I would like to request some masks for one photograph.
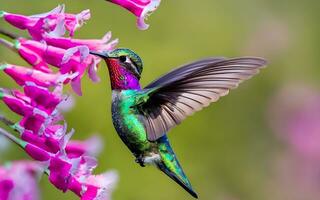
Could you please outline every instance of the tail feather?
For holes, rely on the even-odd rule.
[[[190,194],[195,198],[198,198],[198,196],[194,190],[193,190],[191,185],[180,164],[173,151],[167,138],[167,136],[163,136],[157,140],[160,154],[161,156],[161,161],[157,163],[158,168],[177,183],[182,187]]]

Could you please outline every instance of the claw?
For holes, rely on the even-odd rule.
[[[136,158],[135,161],[137,163],[142,167],[145,167],[144,161],[142,156],[140,156]]]

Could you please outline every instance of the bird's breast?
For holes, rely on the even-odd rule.
[[[126,93],[122,91],[114,91],[112,101],[112,118],[114,126],[118,134],[123,141],[129,148],[134,153],[146,151],[150,147],[150,143],[147,139],[147,137],[144,125],[141,122],[138,117],[138,113],[136,111],[133,107],[134,100]]]

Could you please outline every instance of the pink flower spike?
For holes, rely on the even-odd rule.
[[[73,90],[77,95],[82,96],[81,82],[81,78],[79,76],[77,77],[76,78],[72,80],[71,85],[71,86]]]
[[[0,88],[0,99],[14,112],[21,116],[18,122],[12,122],[3,118],[8,127],[21,134],[17,136],[3,130],[2,134],[11,140],[25,151],[32,159],[42,163],[39,170],[49,176],[49,180],[55,187],[64,192],[70,191],[76,194],[81,200],[103,200],[110,199],[110,195],[118,176],[113,172],[97,175],[92,174],[98,164],[95,156],[101,151],[101,139],[94,137],[84,141],[71,141],[74,130],[67,132],[67,127],[64,117],[58,107],[66,98],[63,89],[64,85],[70,83],[72,88],[77,94],[81,95],[81,80],[87,71],[90,79],[94,81],[99,81],[97,74],[98,65],[101,59],[89,54],[90,50],[95,51],[112,51],[118,43],[118,40],[112,40],[110,31],[100,39],[85,39],[61,38],[67,32],[72,36],[90,17],[90,10],[85,10],[78,14],[64,13],[64,4],[47,13],[29,16],[13,14],[0,11],[0,16],[9,23],[18,28],[28,31],[33,39],[25,39],[10,33],[15,42],[11,42],[0,38],[0,43],[16,52],[32,66],[31,68],[9,64],[0,64],[0,70],[7,74],[22,87],[23,91],[12,89],[12,90]],[[0,200],[13,200],[17,199],[26,200],[39,200],[38,193],[34,186],[35,181],[29,181],[25,179],[29,173],[34,177],[38,171],[27,167],[31,171],[20,173],[13,171],[9,171],[0,166]],[[152,1],[141,0],[147,6]],[[50,70],[51,66],[56,66],[57,70]],[[17,175],[18,181],[11,175]]]
[[[16,48],[19,54],[22,58],[36,69],[42,71],[42,72],[51,73],[52,71],[44,60],[41,54],[40,55],[41,51],[35,51],[38,49],[34,49],[30,48],[30,44],[29,47],[27,43],[25,46],[23,42],[29,41],[28,40],[20,38],[14,42],[14,48]]]
[[[45,40],[47,44],[65,49],[67,49],[78,46],[83,46],[83,45],[87,46],[90,50],[95,51],[112,51],[118,43],[118,39],[117,39],[110,41],[111,37],[111,32],[109,32],[101,39],[78,39],[59,37],[55,37],[56,33],[50,33],[45,35],[44,40]]]
[[[76,103],[76,102],[75,98],[71,95],[66,95],[64,99],[62,99],[62,100],[58,106],[57,105],[57,109],[61,112],[64,113],[68,112],[73,109]]]
[[[101,60],[101,59],[96,57],[89,54],[89,49],[87,46],[83,45],[84,46],[78,46],[68,49],[65,54],[62,60],[62,64],[65,64],[69,62],[71,58],[75,56],[79,56],[80,58],[80,63],[85,64],[83,65],[89,66],[88,69],[89,78],[94,82],[98,82],[101,80],[100,79],[97,75],[97,73],[98,65]],[[80,95],[81,93],[81,85],[77,79],[74,79],[72,85],[73,88],[76,93]],[[80,78],[82,75],[83,71],[79,71],[81,72]]]
[[[6,179],[2,180],[4,179],[0,180],[0,199],[4,200],[8,200],[10,194],[14,187],[14,184],[12,180],[8,179]]]
[[[91,10],[87,9],[78,14],[74,15],[75,14],[65,14],[65,21],[66,28],[70,33],[71,38],[73,36],[75,31],[79,28],[82,27],[85,22],[85,21],[89,20],[91,16],[90,11]]]
[[[9,13],[4,11],[0,11],[0,17],[2,17],[10,24],[16,27],[17,28],[24,30],[29,28],[35,25],[37,21],[37,19],[22,15],[18,14]]]
[[[13,79],[14,79],[16,83],[22,86],[26,84],[26,82],[33,82],[38,85],[41,86],[46,87],[55,86],[57,83],[61,74],[59,73],[46,73],[42,71],[25,67],[9,64],[4,64],[0,65],[0,70],[2,70]]]
[[[29,97],[31,100],[32,105],[38,109],[39,109],[45,112],[49,115],[55,110],[56,106],[60,103],[62,99],[61,97],[51,93],[47,88],[41,87],[30,82],[26,82],[28,83],[24,86],[24,91],[25,95]]]
[[[93,57],[92,60],[91,64],[89,65],[88,72],[89,78],[94,82],[100,82],[100,77],[97,75],[98,65],[101,60],[102,59]]]
[[[128,10],[137,16],[137,25],[139,29],[144,30],[148,29],[149,25],[148,26],[145,22],[146,17],[148,17],[151,13],[155,11],[160,4],[161,0],[106,0],[108,1],[115,4],[119,5],[124,8]]]
[[[29,16],[31,17],[29,18],[33,18],[37,19],[37,23],[35,23],[32,27],[28,28],[28,31],[34,40],[40,41],[43,39],[43,35],[46,33],[51,31],[55,29],[57,26],[58,21],[62,18],[64,18],[64,12],[65,8],[63,4],[55,8],[51,11],[46,13]],[[57,19],[55,19],[49,20],[50,16],[54,16],[53,15],[57,16]],[[63,32],[60,36],[64,35],[65,32]]]
[[[57,122],[53,122],[53,123],[47,126],[44,132],[44,136],[52,139],[58,141],[59,150],[60,148],[61,150],[61,145],[66,139],[64,138],[66,134],[67,125],[65,123],[64,125],[58,124],[54,124]],[[64,119],[60,119],[57,121],[61,121]]]
[[[45,19],[46,20],[44,26],[44,27],[48,27],[48,32],[50,32],[54,30],[59,22],[64,19],[65,24],[64,22],[65,29],[69,31],[70,36],[72,37],[77,29],[81,27],[85,24],[85,21],[89,20],[91,16],[90,11],[89,9],[83,11],[78,14],[62,13],[54,14],[50,15],[43,19]]]
[[[25,161],[16,161],[18,162],[8,163],[4,166],[0,166],[0,200],[38,200],[40,199],[38,183],[37,184],[38,175],[43,172],[43,166],[42,166],[35,162]]]
[[[40,115],[47,118],[49,114],[50,116],[54,110],[63,98],[54,94],[46,88],[38,86],[31,82],[27,82],[24,88],[24,94],[16,90],[12,90],[0,89],[0,97],[8,106],[10,108],[15,112],[23,116]]]
[[[26,130],[21,134],[21,139],[42,149],[51,153],[55,154],[60,150],[59,145],[59,141],[56,139],[52,137],[47,137],[45,134],[41,136],[38,135],[33,133],[33,132]]]
[[[51,31],[47,31],[48,33],[54,30],[55,30],[56,26],[63,21],[64,26],[66,30],[68,30],[71,37],[72,37],[77,29],[82,27],[85,23],[86,21],[90,19],[91,16],[90,11],[89,9],[83,11],[78,14],[62,13],[50,15],[43,19],[46,19],[46,23],[44,26],[50,28],[47,28]],[[58,29],[60,33],[64,33],[62,30],[62,29],[61,25]]]
[[[71,36],[73,36],[75,32],[78,28],[82,27],[85,22],[90,19],[90,10],[85,10],[77,14],[64,13],[64,5],[59,5],[58,7],[49,12],[37,15],[27,16],[16,14],[8,13],[0,10],[0,17],[3,17],[7,22],[16,27],[23,30],[28,30],[28,31],[34,40],[41,41],[45,33],[51,32],[57,28],[58,23],[62,20],[64,21],[63,25],[64,29],[68,30]],[[56,36],[61,36],[65,33],[60,31],[60,35]]]
[[[27,62],[33,66],[33,68],[46,73],[51,73],[52,71],[48,66],[47,64],[40,55],[33,51],[29,49],[22,47],[19,49],[19,53],[22,58],[24,58]]]
[[[28,144],[25,146],[25,150],[27,154],[35,160],[45,162],[43,161],[47,161],[49,160],[51,155],[50,154],[50,153],[32,144]]]
[[[294,84],[285,87],[276,94],[271,103],[270,111],[270,125],[283,141],[287,143],[295,154],[300,156],[305,160],[320,161],[320,133],[320,91],[314,87],[301,84]]]
[[[14,112],[22,116],[29,116],[33,114],[33,112],[34,108],[27,102],[26,103],[23,99],[15,97],[8,93],[8,91],[1,89],[0,92],[0,97],[3,102]]]
[[[101,138],[100,137],[96,135],[84,141],[72,140],[67,144],[66,148],[66,152],[69,158],[74,158],[79,157],[83,155],[95,156],[101,152],[102,148]]]
[[[34,134],[38,134],[41,135],[42,133],[41,134],[40,130],[46,119],[41,115],[29,115],[31,116],[26,116],[22,118],[23,119],[19,122],[19,126],[23,128],[23,130],[29,130],[33,132]]]
[[[89,51],[87,47],[83,46],[75,47],[69,51],[64,49],[55,47],[41,43],[36,41],[20,38],[18,41],[19,45],[17,45],[18,51],[23,48],[28,49],[35,52],[43,58],[47,63],[52,65],[60,69],[60,74],[68,74],[69,77],[73,77],[72,82],[72,87],[77,94],[81,96],[81,79],[85,72],[87,67],[92,63],[93,56],[89,55]],[[68,82],[70,79],[65,80]],[[75,73],[76,75],[74,78]]]
[[[33,38],[33,39],[37,40],[41,40],[42,38],[43,33],[50,31],[55,27],[55,24],[52,24],[52,27],[45,27],[45,22],[48,17],[53,15],[58,16],[63,16],[64,9],[64,5],[59,6],[49,12],[30,16],[26,16],[22,15],[9,13],[2,11],[0,11],[0,17],[3,17],[7,22],[16,27],[23,30],[28,30],[28,31]]]
[[[69,182],[71,177],[70,173],[71,167],[72,169],[72,164],[58,157],[52,157],[50,161],[49,168],[50,172],[49,179],[52,184],[60,190],[64,191],[65,193],[68,189]]]
[[[87,46],[83,45],[82,46],[78,46],[70,48],[66,50],[62,59],[62,64],[68,63],[73,56],[77,54],[75,53],[79,53],[80,59],[80,63],[84,62],[84,61],[89,55],[89,48]]]
[[[91,198],[87,198],[93,195],[91,193],[96,191],[95,198],[92,199],[110,199],[112,193],[116,186],[118,182],[119,177],[117,172],[115,171],[108,171],[103,174],[99,175],[93,175],[88,177],[87,182],[90,186],[87,191],[83,196],[82,200],[88,200]],[[98,188],[98,190],[95,189]],[[85,196],[88,195],[88,197]]]
[[[60,38],[61,36],[65,35],[66,31],[65,24],[65,20],[66,19],[62,18],[60,19],[59,19],[57,24],[54,30],[50,32],[46,33],[45,32],[43,36],[45,37],[49,37],[48,36]]]

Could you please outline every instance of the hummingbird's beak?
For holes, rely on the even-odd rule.
[[[98,56],[105,59],[110,58],[109,54],[107,53],[109,52],[102,52],[90,51],[89,53],[92,55]]]

